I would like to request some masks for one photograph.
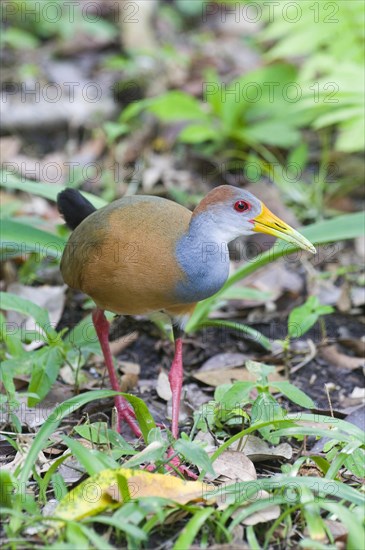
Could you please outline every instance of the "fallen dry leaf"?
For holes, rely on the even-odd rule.
[[[158,396],[162,399],[166,401],[168,401],[172,398],[172,394],[169,381],[168,379],[168,375],[164,372],[163,371],[159,373],[157,381],[156,389]]]
[[[0,137],[0,156],[2,164],[12,161],[15,155],[17,155],[20,149],[22,144],[19,138],[12,136],[5,137]]]
[[[331,520],[326,520],[327,519],[324,520],[336,543],[337,542],[346,542],[347,540],[348,533],[348,529],[342,522]]]
[[[74,395],[72,388],[56,381],[50,391],[44,399],[33,407],[28,407],[28,397],[25,395],[18,395],[18,405],[12,407],[12,413],[16,415],[22,426],[25,426],[31,429],[33,429],[44,424],[44,423],[53,411],[57,405]]]
[[[251,481],[257,479],[256,470],[251,460],[241,452],[230,450],[226,450],[214,461],[213,465],[216,475],[206,474],[206,478],[209,480],[213,480],[218,477],[223,476],[230,481]]]
[[[125,479],[130,498],[151,497],[162,497],[184,505],[189,502],[203,502],[209,499],[210,493],[214,488],[210,485],[194,481],[186,481],[174,476],[151,473],[144,471],[120,468],[116,470],[107,469],[87,479],[66,495],[55,510],[54,515],[62,519],[77,520],[97,514],[107,509],[120,507],[124,501],[117,483]]]
[[[320,352],[321,357],[325,359],[329,363],[334,366],[339,368],[343,368],[353,370],[361,367],[365,365],[365,359],[346,355],[346,354],[339,352],[336,345],[329,345],[331,346],[326,346],[321,349]]]
[[[237,451],[239,443],[240,452],[247,456],[254,462],[258,462],[273,459],[279,459],[283,458],[290,460],[293,452],[292,448],[288,443],[284,443],[270,447],[268,443],[256,436],[249,435],[243,437],[241,441],[232,445],[232,448]]]
[[[281,261],[268,265],[264,270],[260,270],[252,275],[244,279],[244,286],[248,286],[264,292],[270,293],[271,297],[269,301],[255,301],[245,300],[245,307],[251,305],[255,307],[261,303],[267,305],[268,302],[274,302],[285,292],[289,292],[298,296],[301,292],[303,287],[303,280],[296,272],[290,269],[285,261]],[[262,235],[264,242],[268,240],[266,235]]]
[[[350,311],[351,307],[351,303],[350,288],[349,284],[345,282],[341,287],[341,291],[338,298],[336,302],[337,308],[340,311],[344,313]]]
[[[352,303],[354,307],[360,307],[364,305],[365,303],[365,288],[363,287],[352,287],[350,292],[351,300]]]
[[[228,352],[226,353],[220,353],[215,355],[204,362],[197,372],[202,372],[220,369],[226,369],[238,367],[243,366],[247,359],[251,358],[241,353],[232,353]]]
[[[127,335],[125,335],[117,339],[110,342],[110,348],[113,356],[118,356],[121,352],[138,339],[139,335],[138,332],[135,331]]]
[[[235,381],[255,381],[256,377],[245,368],[241,368],[219,369],[200,372],[199,371],[194,374],[194,378],[205,384],[215,387],[225,383],[231,383]],[[286,379],[279,374],[279,366],[275,372],[269,375],[269,381],[283,381]]]
[[[139,378],[138,375],[130,373],[129,373],[122,375],[120,382],[120,390],[123,392],[127,392],[127,393],[136,387],[138,383]]]
[[[69,456],[59,467],[57,471],[62,477],[65,483],[69,485],[70,484],[74,484],[80,480],[84,475],[84,470],[80,466],[79,462],[74,456]]]
[[[60,370],[59,375],[64,383],[73,386],[77,383],[78,388],[83,388],[87,385],[90,380],[90,374],[86,371],[80,370],[82,369],[77,369],[66,363]]]
[[[363,258],[365,258],[365,236],[364,235],[357,237],[354,242],[356,253]]]
[[[339,338],[338,343],[354,352],[355,355],[359,357],[365,357],[365,340],[363,336],[361,339],[349,338]]]
[[[139,376],[141,369],[140,365],[137,363],[122,361],[119,366],[119,370],[125,374],[133,374]]]
[[[349,397],[353,399],[365,399],[365,388],[363,387],[355,387]]]
[[[278,518],[280,514],[280,506],[276,505],[272,505],[265,508],[254,513],[242,520],[242,525],[255,525],[259,523],[266,523],[270,521],[274,520]],[[266,491],[262,490],[255,496],[255,500],[264,499],[270,496]],[[240,508],[236,509],[232,516],[239,514],[240,510],[245,507]]]

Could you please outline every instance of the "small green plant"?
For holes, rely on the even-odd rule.
[[[81,10],[78,4],[73,5],[57,0],[44,0],[40,1],[34,0],[10,0],[1,4],[0,8],[3,22],[9,25],[2,34],[1,43],[16,49],[23,49],[36,48],[42,40],[57,38],[67,40],[74,37],[80,32],[93,36],[113,38],[117,35],[117,28],[111,23],[99,17],[93,18]]]
[[[245,366],[249,372],[256,377],[256,381],[245,381],[222,385],[216,389],[213,401],[203,407],[196,413],[197,427],[204,431],[209,430],[214,431],[216,435],[227,435],[227,429],[240,427],[243,423],[253,425],[257,423],[270,421],[274,423],[258,430],[260,434],[272,444],[279,442],[279,438],[272,433],[276,419],[286,419],[287,411],[281,407],[269,389],[277,390],[284,395],[291,401],[304,408],[313,408],[315,405],[312,399],[294,385],[287,381],[269,381],[268,377],[275,371],[274,367],[265,364],[252,361],[247,361]],[[246,412],[247,408],[251,409],[250,415]],[[257,394],[256,398],[251,396]]]
[[[262,32],[260,37],[263,42],[274,42],[266,54],[266,59],[271,62],[305,56],[297,78],[297,84],[301,92],[301,99],[293,106],[297,113],[302,115],[304,125],[309,124],[316,130],[327,127],[338,128],[335,146],[339,151],[352,152],[363,150],[365,145],[364,92],[363,66],[364,62],[364,22],[365,8],[362,2],[336,0],[332,2],[304,2],[297,8],[300,10],[292,20],[293,12],[267,5],[264,11],[268,24]]]
[[[286,99],[285,91],[290,83],[295,80],[297,72],[294,66],[286,64],[278,64],[274,66],[263,67],[229,83],[222,82],[214,72],[207,72],[203,87],[203,97],[201,101],[186,92],[174,90],[157,97],[134,102],[123,111],[119,119],[121,131],[125,132],[125,124],[129,124],[140,115],[143,110],[154,115],[163,123],[187,122],[178,135],[178,141],[195,146],[208,154],[234,147],[243,150],[250,148],[261,150],[262,146],[275,146],[287,148],[299,143],[300,135],[299,129],[300,119],[297,115],[288,116],[289,103]],[[266,84],[274,81],[278,83],[275,92],[275,102],[272,97],[273,90]]]
[[[57,378],[60,369],[65,363],[69,366],[74,378],[75,389],[77,389],[82,376],[81,369],[90,354],[100,351],[99,344],[89,315],[71,330],[65,329],[58,332],[51,325],[48,312],[44,309],[23,298],[10,293],[0,292],[0,306],[3,311],[15,311],[25,316],[33,318],[36,323],[33,331],[25,331],[22,326],[8,325],[2,313],[0,318],[1,340],[3,342],[2,359],[0,374],[5,393],[1,395],[0,403],[4,413],[8,413],[9,420],[18,432],[22,431],[21,425],[17,415],[12,411],[17,410],[19,402],[13,379],[18,374],[31,376],[27,393],[29,406],[34,407],[45,398]],[[25,351],[23,344],[39,341],[40,349]]]
[[[293,309],[289,315],[288,320],[288,329],[287,340],[289,343],[291,339],[302,337],[306,333],[319,321],[321,323],[322,335],[325,335],[325,328],[323,318],[323,316],[332,313],[335,309],[331,306],[325,305],[321,305],[317,297],[315,296],[310,296],[304,304]]]

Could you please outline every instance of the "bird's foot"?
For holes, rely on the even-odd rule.
[[[178,456],[173,456],[175,452],[172,448],[170,448],[167,453],[168,458],[170,458],[169,463],[166,467],[168,471],[173,471],[177,469],[180,473],[189,477],[192,479],[196,480],[198,479],[198,475],[193,472],[186,466],[182,464],[181,465],[181,461]]]
[[[170,448],[167,453],[167,458],[172,457],[169,462],[166,466],[166,470],[169,472],[176,472],[177,469],[182,475],[187,476],[194,480],[198,480],[198,475],[193,472],[186,466],[181,463],[180,459],[176,456],[172,456],[174,453],[174,449]],[[151,464],[144,467],[143,469],[150,472],[155,472],[156,468],[154,465]]]
[[[136,418],[133,408],[129,404],[122,396],[117,396],[115,400],[115,406],[117,410],[117,432],[120,433],[121,426],[122,422],[126,422],[129,426],[133,432],[135,436],[139,438],[142,434],[138,424]]]

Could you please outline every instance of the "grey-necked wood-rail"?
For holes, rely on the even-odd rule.
[[[61,270],[65,282],[72,288],[81,290],[94,300],[97,307],[93,314],[93,321],[101,346],[113,389],[120,391],[108,341],[109,325],[103,310],[125,315],[149,314],[158,311],[166,312],[172,319],[175,339],[175,354],[169,375],[172,394],[172,435],[178,437],[178,422],[183,376],[182,351],[182,331],[197,302],[214,294],[224,285],[229,273],[229,259],[221,249],[238,236],[260,232],[276,236],[313,253],[315,249],[309,241],[276,216],[257,198],[247,191],[228,185],[222,185],[209,192],[193,211],[167,199],[151,196],[134,196],[122,198],[98,210],[75,189],[67,189],[58,194],[58,206],[68,226],[73,230],[62,257]],[[118,428],[122,419],[126,421],[138,437],[140,432],[133,410],[122,396],[118,396],[115,401],[118,417]]]

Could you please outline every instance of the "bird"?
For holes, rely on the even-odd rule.
[[[262,201],[246,190],[230,185],[221,185],[212,189],[192,211],[176,202],[158,196],[138,195],[123,197],[97,210],[77,189],[67,188],[58,194],[57,203],[59,211],[72,231],[61,258],[60,268],[65,283],[71,288],[80,290],[93,299],[96,305],[92,318],[101,347],[113,390],[121,392],[109,344],[109,323],[105,315],[105,310],[124,316],[146,315],[161,311],[171,318],[176,351],[168,376],[172,394],[171,434],[176,439],[179,433],[179,415],[183,378],[182,340],[186,324],[198,303],[219,291],[229,276],[229,257],[226,252],[228,243],[240,236],[259,232],[275,236],[312,253],[316,252],[314,246],[303,236],[271,212]],[[118,431],[124,420],[138,438],[141,434],[133,409],[122,395],[115,396]]]

